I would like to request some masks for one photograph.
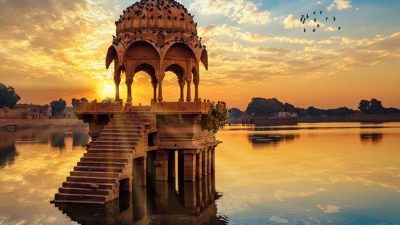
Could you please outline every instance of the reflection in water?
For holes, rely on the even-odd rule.
[[[299,138],[299,135],[293,135],[287,134],[289,135],[279,134],[249,134],[247,139],[251,142],[253,149],[262,149],[270,146],[275,147],[281,143],[284,142],[289,142],[293,141],[298,138]]]
[[[53,132],[51,136],[51,147],[60,149],[61,150],[65,149],[66,144],[65,143],[65,133],[62,131],[55,131],[57,132]]]
[[[89,136],[87,131],[85,130],[82,131],[78,130],[79,131],[75,131],[72,133],[73,143],[73,147],[84,147],[88,144],[90,140],[90,136]]]
[[[88,133],[86,129],[78,128],[65,128],[63,129],[51,129],[39,130],[30,129],[14,131],[0,131],[0,168],[8,165],[12,165],[18,155],[16,145],[46,144],[50,143],[51,147],[59,149],[65,149],[66,145],[66,136],[72,136],[72,146],[77,147],[82,147],[86,146],[89,142],[89,137]]]
[[[107,204],[104,206],[94,206],[71,204],[56,204],[57,207],[72,220],[83,225],[104,225],[127,224],[133,225],[146,224],[181,225],[206,225],[224,225],[228,224],[227,218],[218,216],[215,200],[221,197],[215,190],[215,181],[214,176],[210,176],[197,183],[185,182],[181,182],[178,192],[175,188],[175,184],[171,182],[155,182],[152,186],[144,187],[134,184],[134,193],[121,195],[120,199]]]
[[[376,144],[382,142],[383,136],[383,134],[381,133],[361,133],[360,136],[361,141],[364,142],[373,142],[371,143]]]
[[[13,145],[5,146],[4,147],[0,146],[0,168],[2,168],[9,165],[13,164],[18,154],[16,150],[14,143]]]
[[[50,203],[60,185],[85,152],[83,147],[72,147],[76,129],[58,129],[65,133],[65,150],[59,151],[51,147],[51,139],[54,129],[41,129],[10,132],[0,132],[0,160],[4,166],[0,168],[0,225],[31,224],[77,225],[77,223],[90,224],[159,224],[200,224],[258,225],[277,224],[311,224],[343,224],[350,225],[383,224],[391,225],[400,224],[400,153],[397,148],[400,144],[400,123],[382,124],[383,128],[360,128],[361,124],[301,124],[280,130],[257,131],[245,129],[232,130],[228,127],[217,134],[217,138],[223,142],[216,150],[216,190],[223,192],[223,197],[216,197],[207,204],[198,207],[200,197],[199,186],[172,188],[161,183],[145,189],[136,187],[132,198],[121,198],[129,201],[117,201],[104,207],[98,207],[60,206],[62,212]],[[249,135],[296,135],[295,141],[289,142],[282,141],[274,147],[277,151],[269,151],[271,144],[263,147],[268,151],[255,151]],[[360,140],[362,134],[382,134],[379,144],[366,144]],[[369,135],[369,143],[378,135]],[[206,196],[203,183],[201,196]],[[191,193],[196,193],[196,203],[192,197]],[[226,215],[230,220],[219,216]]]

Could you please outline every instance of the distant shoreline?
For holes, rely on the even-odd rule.
[[[85,125],[84,123],[76,118],[70,118],[68,119],[37,119],[33,120],[21,119],[0,119],[0,130],[8,130],[10,131],[23,129],[40,128],[61,127],[77,127],[81,126],[84,127]]]
[[[243,121],[250,121],[250,124],[259,125],[275,126],[280,125],[295,125],[299,123],[352,123],[356,122],[361,123],[381,123],[400,122],[400,114],[382,115],[374,115],[360,114],[356,114],[342,117],[338,116],[311,116],[291,118],[272,118],[264,117],[266,118],[258,117],[247,117],[243,120],[240,118],[230,118],[229,121],[230,124],[243,124]]]

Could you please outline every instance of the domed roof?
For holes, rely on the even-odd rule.
[[[197,24],[194,22],[193,17],[182,4],[174,0],[142,0],[125,9],[117,22],[116,20],[117,31],[117,35],[126,32],[137,29],[146,30],[164,30],[164,29],[188,33],[197,35]]]

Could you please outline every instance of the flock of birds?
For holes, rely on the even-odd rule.
[[[304,26],[309,21],[313,21],[315,25],[315,27],[313,27],[312,32],[316,32],[321,26],[321,22],[317,19],[318,14],[320,16],[324,15],[322,10],[318,12],[314,11],[311,16],[309,14],[301,15],[300,21]],[[330,20],[332,20],[335,24],[337,20],[336,16],[330,17],[326,16],[325,18],[325,22],[327,22]],[[340,31],[342,28],[343,27],[337,26],[337,30]],[[306,31],[307,33],[307,28],[303,28],[305,33]]]

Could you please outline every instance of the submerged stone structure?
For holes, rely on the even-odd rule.
[[[83,103],[77,106],[76,114],[80,119],[89,124],[89,132],[92,140],[86,152],[60,189],[53,202],[58,203],[84,203],[103,204],[118,198],[121,192],[132,192],[134,180],[143,186],[159,181],[178,180],[182,182],[194,182],[204,179],[212,174],[215,169],[215,148],[220,142],[215,139],[214,133],[202,128],[201,119],[210,113],[212,105],[209,101],[201,101],[199,95],[200,73],[200,63],[208,70],[208,58],[206,50],[197,34],[197,26],[192,16],[183,5],[173,0],[142,0],[127,8],[116,24],[116,34],[106,56],[106,65],[108,69],[114,61],[114,78],[116,89],[115,103]],[[153,89],[153,98],[150,106],[132,106],[132,93],[133,77],[139,72],[144,72],[150,76]],[[163,98],[163,82],[166,72],[175,73],[179,87],[179,102],[165,102]],[[119,89],[121,84],[121,73],[125,73],[127,89],[126,105],[120,98]],[[192,97],[192,86],[194,86],[194,96]]]

